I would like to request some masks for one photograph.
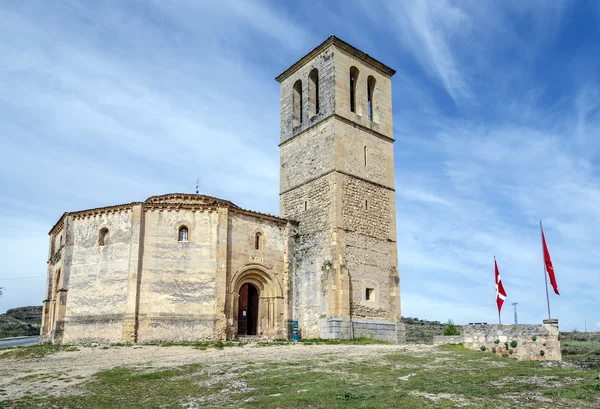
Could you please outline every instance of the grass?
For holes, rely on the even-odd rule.
[[[13,360],[26,359],[40,358],[53,353],[64,351],[76,351],[80,350],[76,346],[66,345],[40,344],[26,347],[16,347],[0,348],[0,360],[4,360],[13,359]]]
[[[287,360],[272,362],[238,362],[224,361],[211,367],[195,364],[155,371],[137,368],[119,367],[97,373],[65,396],[30,396],[4,402],[11,408],[119,408],[165,408],[169,407],[208,408],[372,408],[453,408],[457,407],[496,408],[511,407],[596,408],[600,402],[600,379],[596,379],[597,372],[568,368],[544,366],[534,361],[529,362],[497,357],[489,353],[474,351],[458,346],[443,346],[423,354],[418,354],[392,350],[380,354],[348,358],[343,353],[319,355],[309,360]]]
[[[578,361],[587,358],[600,358],[600,341],[588,341],[568,339],[561,341],[561,349],[563,360],[572,361]]]

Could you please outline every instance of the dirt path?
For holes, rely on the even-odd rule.
[[[16,398],[34,393],[38,394],[59,395],[67,392],[73,393],[74,386],[89,379],[96,372],[122,366],[151,370],[197,363],[204,365],[210,371],[212,366],[216,367],[236,365],[245,365],[251,362],[259,361],[263,363],[312,359],[319,357],[330,356],[348,361],[357,360],[377,360],[380,355],[397,352],[408,352],[416,356],[430,353],[434,347],[426,345],[308,345],[260,346],[249,344],[242,347],[229,347],[222,350],[213,349],[203,350],[180,346],[166,347],[152,346],[113,347],[107,349],[87,347],[81,347],[76,351],[60,352],[36,359],[0,360],[0,400],[4,397]]]

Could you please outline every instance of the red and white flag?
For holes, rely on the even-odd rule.
[[[559,293],[557,284],[553,267],[549,252],[546,243],[544,234],[542,229],[541,235],[542,233],[542,241],[543,247],[544,259],[546,270],[549,276],[551,284],[556,295],[560,295]]]
[[[494,259],[495,269],[495,273],[496,295],[496,300],[498,308],[498,313],[500,314],[501,309],[504,302],[506,298],[506,293],[503,286],[497,264],[496,260]]]

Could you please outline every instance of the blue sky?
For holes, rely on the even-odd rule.
[[[497,321],[492,256],[497,257],[507,296],[502,321],[512,322],[512,302],[517,302],[520,322],[540,322],[546,314],[542,258],[538,220],[542,219],[562,296],[551,295],[552,315],[560,320],[562,329],[600,329],[599,188],[600,116],[600,7],[597,2],[525,1],[482,2],[422,1],[347,1],[259,2],[230,0],[210,1],[0,1],[0,256],[1,312],[12,307],[42,303],[49,230],[63,212],[134,201],[169,192],[193,192],[197,176],[203,193],[228,199],[245,208],[278,214],[279,162],[279,88],[273,78],[330,35],[336,35],[397,70],[393,78],[398,244],[403,315],[461,323]]]

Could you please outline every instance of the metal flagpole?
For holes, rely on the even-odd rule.
[[[542,222],[540,219],[540,228],[542,245],[542,249],[543,257],[542,256],[544,268],[543,266],[543,268],[545,280],[545,284],[547,301],[548,315],[548,319],[551,319],[550,306],[549,300],[548,285],[548,280],[547,276],[548,276],[546,269],[545,257],[544,248],[543,235]]]

